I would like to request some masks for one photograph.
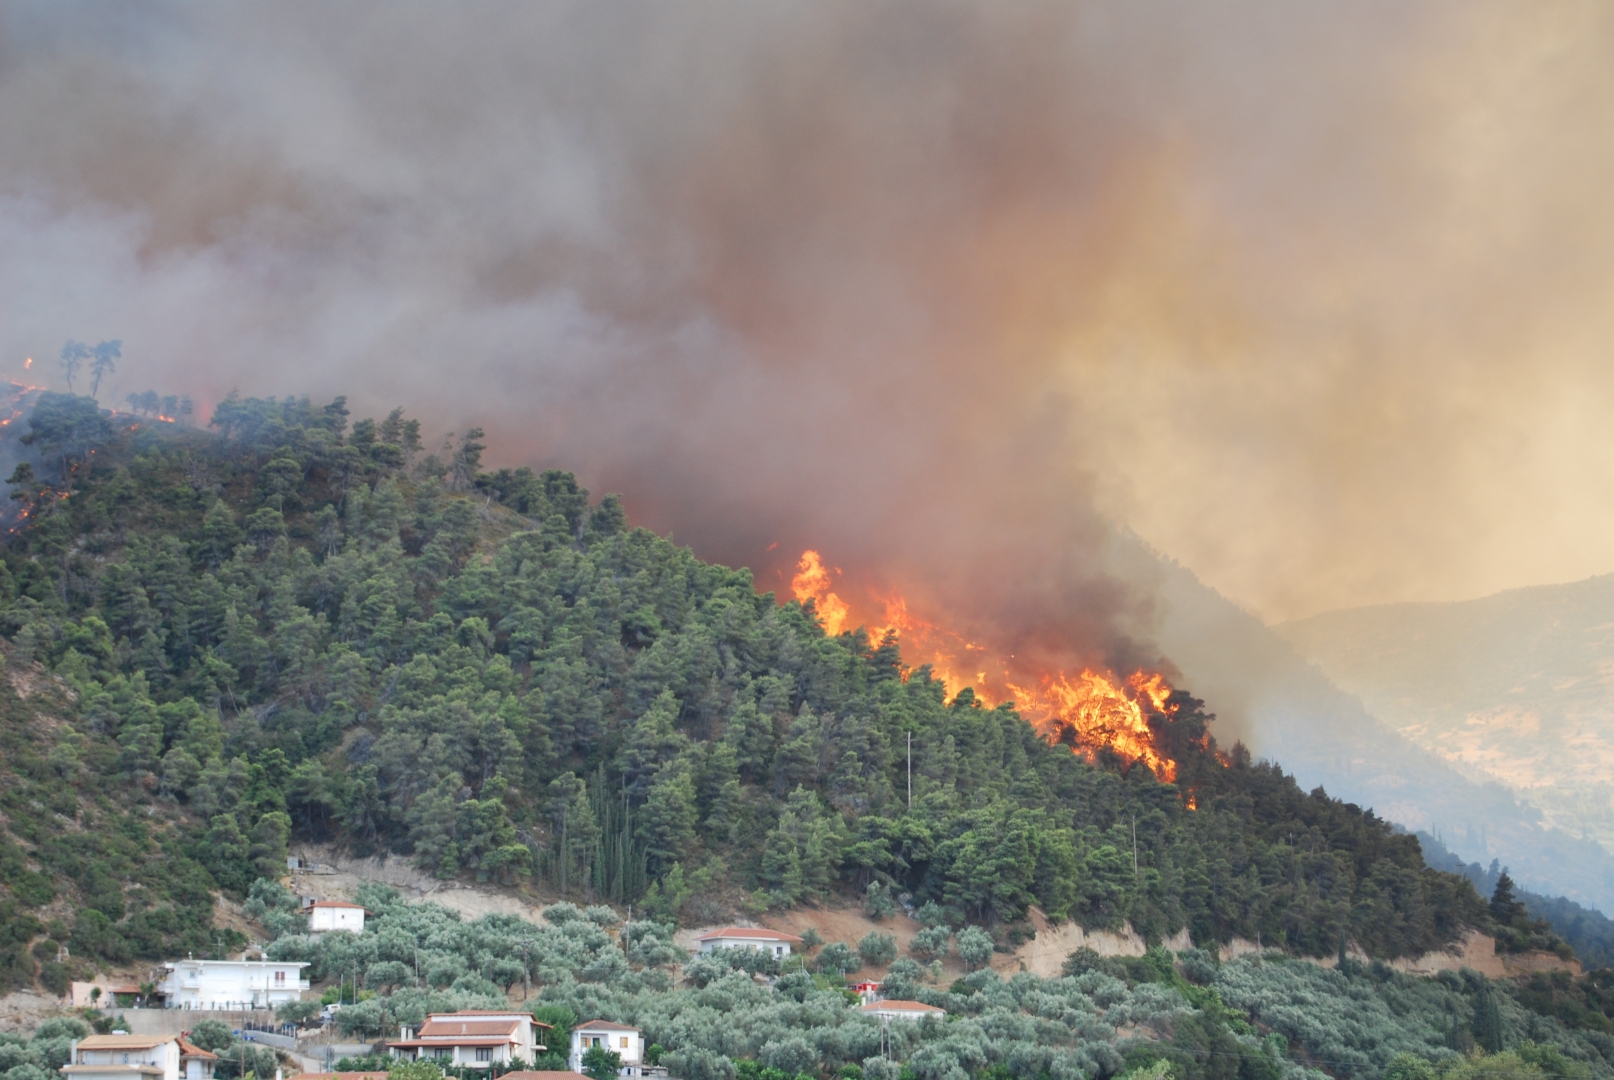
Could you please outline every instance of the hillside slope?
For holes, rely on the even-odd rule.
[[[1373,713],[1412,740],[1474,776],[1498,781],[1544,811],[1548,821],[1614,848],[1614,687],[1614,574],[1572,583],[1519,589],[1460,603],[1388,605],[1327,613],[1274,628],[1342,687],[1359,696]]]
[[[432,874],[524,883],[673,915],[690,905],[787,906],[839,893],[912,896],[1007,935],[1031,904],[1094,929],[1129,923],[1153,939],[1186,929],[1206,945],[1239,936],[1328,955],[1347,937],[1375,956],[1436,949],[1489,917],[1466,880],[1426,870],[1416,843],[1370,813],[1300,789],[1274,766],[1218,763],[1199,703],[1182,692],[1149,713],[1158,748],[1179,762],[1177,785],[1100,753],[1098,766],[1043,740],[1009,708],[984,709],[967,690],[948,702],[941,683],[902,667],[898,641],[826,636],[809,609],[756,593],[748,572],[709,565],[645,530],[628,529],[615,499],[592,502],[567,473],[482,472],[474,432],[447,461],[418,457],[413,426],[400,416],[349,425],[342,402],[226,401],[206,432],[106,417],[87,399],[46,394],[30,419],[35,461],[12,478],[28,520],[4,548],[3,619],[20,655],[45,663],[79,693],[78,716],[118,745],[101,778],[196,820],[188,848],[222,888],[241,894],[298,837],[408,855]]]
[[[122,750],[103,728],[78,716],[73,691],[35,666],[19,661],[9,648],[0,654],[6,677],[0,681],[0,992],[39,982],[47,991],[63,993],[69,979],[108,965],[119,966],[187,951],[210,952],[239,946],[240,933],[213,925],[215,881],[187,852],[183,836],[188,817],[174,805],[151,800],[142,786],[107,782],[117,775]]]

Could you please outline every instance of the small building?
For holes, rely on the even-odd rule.
[[[142,992],[138,985],[130,983],[114,983],[102,978],[98,978],[91,982],[75,981],[70,983],[66,1004],[73,1008],[94,1007],[111,1008],[131,1006]]]
[[[345,931],[362,934],[367,910],[361,905],[340,901],[317,900],[305,909],[309,917],[309,932],[314,934],[334,931]]]
[[[402,1029],[402,1039],[387,1043],[393,1057],[430,1061],[444,1067],[492,1068],[496,1064],[508,1064],[515,1060],[530,1061],[547,1049],[541,1034],[551,1029],[549,1025],[535,1021],[530,1013],[514,1010],[465,1010],[460,1012],[431,1014],[418,1030]]]
[[[300,999],[302,991],[309,989],[310,984],[301,974],[308,963],[258,960],[187,960],[163,963],[167,973],[157,989],[167,1008],[230,1010],[264,1009]]]
[[[563,1070],[518,1070],[502,1074],[498,1080],[590,1080],[584,1074]],[[324,1076],[310,1079],[311,1080],[325,1080]],[[385,1073],[381,1079],[385,1080]]]
[[[710,933],[697,936],[694,940],[698,943],[700,952],[708,952],[724,948],[754,948],[780,958],[790,955],[794,946],[800,945],[803,939],[796,936],[764,928],[730,926]]]
[[[645,1077],[651,1068],[644,1064],[644,1041],[642,1031],[634,1027],[602,1020],[595,1020],[573,1027],[568,1065],[575,1072],[582,1072],[582,1057],[589,1048],[602,1047],[620,1056],[619,1073],[621,1077]]]
[[[945,1017],[945,1009],[915,1001],[903,1000],[878,1000],[863,1004],[860,1008],[862,1013],[884,1019],[893,1019],[918,1021],[928,1016]]]
[[[59,1071],[70,1080],[211,1080],[217,1059],[215,1055],[197,1047],[182,1036],[113,1034],[90,1036],[73,1044],[69,1063]]]
[[[850,989],[858,995],[861,1004],[868,1004],[878,1000],[881,983],[877,981],[864,981],[853,984]]]

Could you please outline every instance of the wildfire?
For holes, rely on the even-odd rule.
[[[819,553],[812,549],[803,553],[798,565],[798,570],[792,581],[792,590],[798,600],[804,603],[811,599],[814,603],[816,612],[826,632],[832,636],[841,634],[851,609],[832,591],[832,584],[829,572],[824,566]]]
[[[1071,741],[1079,753],[1106,746],[1129,763],[1142,760],[1159,779],[1169,782],[1176,780],[1176,762],[1157,751],[1146,708],[1167,716],[1171,710],[1168,701],[1171,691],[1162,676],[1138,671],[1119,685],[1106,676],[1085,669],[1073,681],[1063,673],[1045,676],[1040,687],[1009,686],[1017,707],[1052,741]]]
[[[1173,689],[1162,675],[1139,670],[1126,678],[1085,668],[1075,675],[1059,670],[1042,670],[1014,654],[996,655],[987,647],[913,613],[901,593],[868,591],[872,609],[862,613],[861,623],[874,644],[894,632],[902,642],[904,657],[914,666],[927,665],[953,696],[967,687],[989,707],[1008,700],[1048,741],[1069,743],[1075,752],[1091,759],[1103,747],[1130,764],[1141,761],[1162,781],[1176,781],[1178,763],[1160,749],[1152,722],[1170,721],[1178,707],[1170,701]],[[816,550],[803,552],[791,582],[793,594],[802,604],[810,600],[826,632],[834,636],[859,625],[851,604],[835,591],[833,576]]]

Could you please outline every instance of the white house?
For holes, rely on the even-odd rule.
[[[755,948],[780,958],[790,955],[794,946],[801,944],[803,938],[764,928],[731,926],[695,937],[701,953],[723,948]]]
[[[582,1072],[582,1056],[589,1048],[602,1047],[620,1056],[619,1074],[622,1078],[645,1076],[647,1068],[644,1064],[644,1038],[641,1030],[633,1027],[602,1020],[595,1020],[573,1027],[568,1064],[573,1071]]]
[[[187,959],[163,964],[167,974],[157,989],[168,1008],[237,1010],[272,1008],[286,1002],[298,1000],[311,983],[302,977],[301,969],[310,965],[303,962],[228,960],[219,961]]]
[[[457,1012],[431,1014],[418,1031],[402,1029],[403,1038],[387,1043],[394,1057],[431,1061],[444,1067],[459,1066],[486,1068],[520,1059],[529,1062],[547,1049],[542,1037],[551,1027],[534,1020],[530,1013],[518,1011],[465,1010]]]
[[[319,900],[307,908],[310,933],[321,933],[333,931],[363,932],[366,909],[361,905],[340,901]]]
[[[921,1020],[928,1016],[945,1017],[945,1009],[911,1000],[877,1000],[862,1005],[859,1010],[864,1014],[883,1019]]]
[[[211,1080],[217,1056],[195,1046],[182,1036],[113,1034],[90,1036],[72,1045],[69,1063],[60,1070],[70,1080]]]

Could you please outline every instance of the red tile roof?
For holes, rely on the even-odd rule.
[[[178,1041],[183,1057],[193,1057],[205,1060],[217,1060],[217,1055],[202,1049],[192,1043],[185,1037],[187,1033],[182,1033]]]
[[[910,1000],[882,1000],[860,1006],[864,1012],[872,1012],[881,1010],[932,1013],[945,1013],[945,1010],[938,1007]]]
[[[572,1030],[577,1031],[588,1029],[596,1029],[635,1032],[640,1032],[639,1028],[599,1019],[576,1025]]]
[[[328,901],[320,900],[310,905],[310,908],[345,908],[363,910],[368,910],[359,904],[341,901]]]

